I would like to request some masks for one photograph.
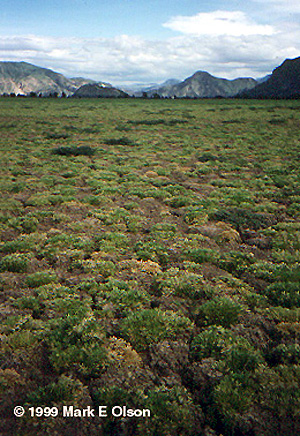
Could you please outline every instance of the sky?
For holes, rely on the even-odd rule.
[[[0,61],[24,61],[59,72],[69,77],[83,77],[111,83],[116,86],[132,86],[136,84],[160,83],[171,78],[182,80],[199,70],[206,71],[215,76],[228,78],[249,77],[259,78],[269,74],[286,59],[300,56],[300,0],[114,0],[0,0]]]

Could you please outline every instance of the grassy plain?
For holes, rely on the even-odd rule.
[[[0,350],[1,434],[19,436],[44,435],[197,436],[205,435],[244,436],[294,435],[300,432],[300,347],[299,343],[300,287],[300,232],[299,119],[300,103],[295,101],[197,100],[115,100],[21,99],[0,99],[0,137],[1,159],[0,198]],[[77,408],[120,405],[151,410],[151,418],[93,418],[33,417],[13,418],[13,407],[61,406],[73,404]]]

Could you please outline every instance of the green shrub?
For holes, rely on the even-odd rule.
[[[134,248],[138,259],[143,261],[150,260],[157,262],[164,266],[168,265],[170,254],[171,256],[171,251],[161,243],[155,240],[149,241],[140,241],[135,244]]]
[[[51,132],[47,132],[46,134],[46,138],[48,139],[52,139],[56,140],[61,139],[67,139],[70,135],[66,133]]]
[[[268,362],[272,365],[286,364],[295,365],[300,365],[300,346],[297,342],[293,344],[281,344],[273,349],[268,353],[267,358]]]
[[[216,360],[220,360],[224,355],[224,350],[228,349],[235,341],[235,337],[231,331],[222,327],[213,325],[209,327],[201,333],[195,337],[191,343],[190,349],[190,353],[191,357],[195,360],[200,360],[211,357]]]
[[[67,147],[69,146],[63,146],[56,148],[52,150],[52,153],[56,155],[67,156],[90,156],[94,155],[96,150],[90,147],[90,146],[85,145],[83,146],[78,146],[80,147],[73,146]]]
[[[253,348],[247,341],[240,337],[235,343],[231,345],[228,350],[224,350],[225,369],[228,368],[235,373],[246,373],[253,372],[258,366],[264,362],[264,361],[260,353]]]
[[[255,262],[254,254],[250,253],[245,253],[237,251],[230,251],[219,256],[219,258],[214,262],[218,267],[227,271],[240,277],[242,273],[248,270],[249,266]]]
[[[240,230],[242,228],[248,228],[256,230],[268,227],[276,223],[276,219],[273,215],[265,213],[259,213],[251,210],[239,208],[229,208],[227,209],[221,209],[211,214],[208,218],[218,221],[223,221],[228,223],[232,225],[236,230]]]
[[[25,280],[25,284],[29,287],[34,288],[51,283],[52,282],[57,282],[58,278],[55,272],[50,270],[45,270],[47,271],[40,271],[33,274],[28,275]]]
[[[25,233],[30,233],[35,232],[39,223],[38,219],[35,217],[27,215],[22,219],[21,226]]]
[[[104,341],[102,329],[96,319],[86,312],[85,316],[77,314],[69,314],[63,318],[54,319],[50,324],[48,331],[46,334],[46,340],[50,353],[49,359],[56,371],[63,373],[67,371],[85,376],[99,376],[103,368],[106,357],[106,352],[103,345]]]
[[[296,307],[300,307],[300,282],[280,281],[279,282],[273,283],[266,287],[264,291],[264,295],[266,295],[271,303],[275,306],[281,306],[289,308]]]
[[[189,392],[183,386],[177,386],[167,387],[163,385],[149,391],[144,405],[151,410],[151,422],[146,426],[152,428],[152,435],[156,435],[167,436],[171,435],[190,436],[194,436],[200,433],[200,422],[202,421],[203,413],[200,406],[195,405]]]
[[[34,318],[40,318],[41,316],[44,312],[44,305],[36,296],[32,296],[24,297],[26,296],[18,298],[14,302],[14,306],[15,306],[22,310],[30,310],[33,317]]]
[[[200,162],[207,162],[219,160],[217,159],[219,158],[209,152],[205,152],[200,155],[197,156],[197,160]]]
[[[276,268],[274,272],[275,279],[278,280],[286,282],[300,282],[300,263],[296,261],[293,265],[288,265],[284,262],[277,265],[276,264]]]
[[[39,223],[38,219],[30,214],[29,214],[22,217],[16,217],[9,220],[9,225],[14,228],[24,232],[27,233],[31,233],[35,232]]]
[[[19,273],[26,272],[28,268],[29,264],[29,258],[28,256],[24,254],[15,253],[6,256],[1,259],[0,264],[0,270],[3,271],[15,272]]]
[[[192,272],[180,270],[177,268],[170,268],[169,270],[155,278],[155,281],[152,285],[152,290],[155,290],[155,293],[159,292],[162,295],[173,295],[178,296],[184,298],[190,298],[195,299],[206,298],[211,295],[211,290],[206,284],[203,278],[203,276]]]
[[[197,322],[198,325],[218,325],[227,328],[237,323],[240,315],[242,313],[242,309],[240,305],[234,301],[227,297],[219,297],[205,303],[201,306],[198,311]]]
[[[23,236],[22,234],[22,236],[14,240],[5,242],[1,247],[0,245],[0,251],[4,253],[24,252],[33,250],[37,245],[38,241],[34,239],[30,238],[30,236]]]
[[[140,419],[132,418],[127,422],[126,427],[131,433],[137,436],[151,435],[168,436],[172,435],[191,436],[198,434],[202,417],[202,409],[198,406],[194,406],[192,399],[187,390],[182,387],[166,387],[163,385],[155,388],[151,387],[146,390],[142,388],[124,388],[117,386],[107,386],[93,391],[92,396],[94,408],[105,404],[109,410],[117,404],[123,404],[132,409],[149,409],[151,413],[151,419]],[[122,434],[122,421],[113,417],[109,417],[104,420],[103,429],[106,434]]]
[[[226,433],[229,435],[232,434],[240,434],[235,432],[235,430],[239,430],[239,426],[241,421],[241,416],[246,413],[251,413],[251,407],[254,404],[256,395],[255,390],[245,383],[241,383],[240,379],[237,375],[227,374],[214,389],[213,394],[213,400],[218,411],[219,418],[228,430]]]
[[[28,393],[26,399],[26,403],[31,406],[40,407],[46,406],[47,407],[56,405],[60,403],[72,403],[75,407],[84,395],[84,385],[77,379],[73,379],[71,376],[61,375],[57,381],[49,383],[45,386],[40,386],[35,390]]]
[[[150,299],[151,299],[149,294],[142,290],[136,289],[138,290],[132,289],[123,289],[123,287],[113,287],[107,296],[107,301],[113,303],[115,309],[120,313],[125,314],[129,314],[137,310],[141,310],[150,303]]]
[[[168,204],[173,208],[179,208],[190,205],[192,203],[192,199],[187,196],[174,196],[176,197],[172,197],[169,201],[168,199]]]
[[[188,224],[189,225],[193,225],[200,224],[198,225],[204,224],[207,220],[207,215],[205,209],[201,206],[190,206],[186,208],[186,212],[184,218],[184,222]]]
[[[185,255],[187,259],[192,261],[193,262],[201,264],[206,262],[215,263],[219,257],[218,251],[217,253],[216,250],[215,250],[203,248],[192,248],[185,250]]]
[[[180,335],[186,336],[190,331],[192,327],[191,321],[187,318],[170,311],[165,312],[158,309],[145,309],[130,315],[122,321],[121,329],[125,338],[129,340],[138,351],[145,349],[152,343],[155,343],[165,339],[172,339],[176,338]]]
[[[128,138],[126,137],[121,137],[119,138],[112,138],[104,140],[104,143],[108,145],[127,145],[131,146],[136,145],[136,143]]]
[[[81,264],[86,272],[96,272],[101,275],[105,278],[107,278],[115,274],[116,268],[115,263],[111,261],[108,261],[94,258],[94,259],[84,261],[80,261],[79,264]]]

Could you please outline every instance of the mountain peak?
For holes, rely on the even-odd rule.
[[[181,98],[204,98],[227,97],[232,97],[242,90],[253,88],[257,83],[253,78],[241,78],[234,80],[229,80],[221,78],[218,78],[205,71],[199,70],[183,81],[172,86],[166,86],[156,89],[155,92],[162,97],[171,97],[175,96]]]
[[[274,69],[271,75],[268,79],[251,90],[241,94],[242,97],[249,98],[298,98],[300,95],[300,57],[293,59],[286,59],[281,65]]]
[[[39,67],[24,61],[20,62],[4,61],[0,63],[0,94],[9,94],[13,93],[17,95],[28,95],[32,92],[46,96],[47,96],[53,93],[71,95],[83,84],[95,82],[87,79],[68,79],[61,74],[55,72],[50,69]]]
[[[130,96],[128,94],[120,90],[110,86],[106,86],[105,84],[101,83],[95,83],[91,84],[86,84],[80,87],[73,95],[73,97],[78,98],[125,98]]]

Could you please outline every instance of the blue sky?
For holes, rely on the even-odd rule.
[[[300,0],[221,0],[215,1],[201,0],[59,0],[0,0],[0,60],[23,61],[53,69],[69,76],[82,76],[110,82],[117,85],[128,85],[138,82],[144,83],[159,82],[172,77],[183,79],[198,70],[205,70],[217,76],[231,78],[246,76],[259,77],[269,73],[286,58],[300,57]]]

